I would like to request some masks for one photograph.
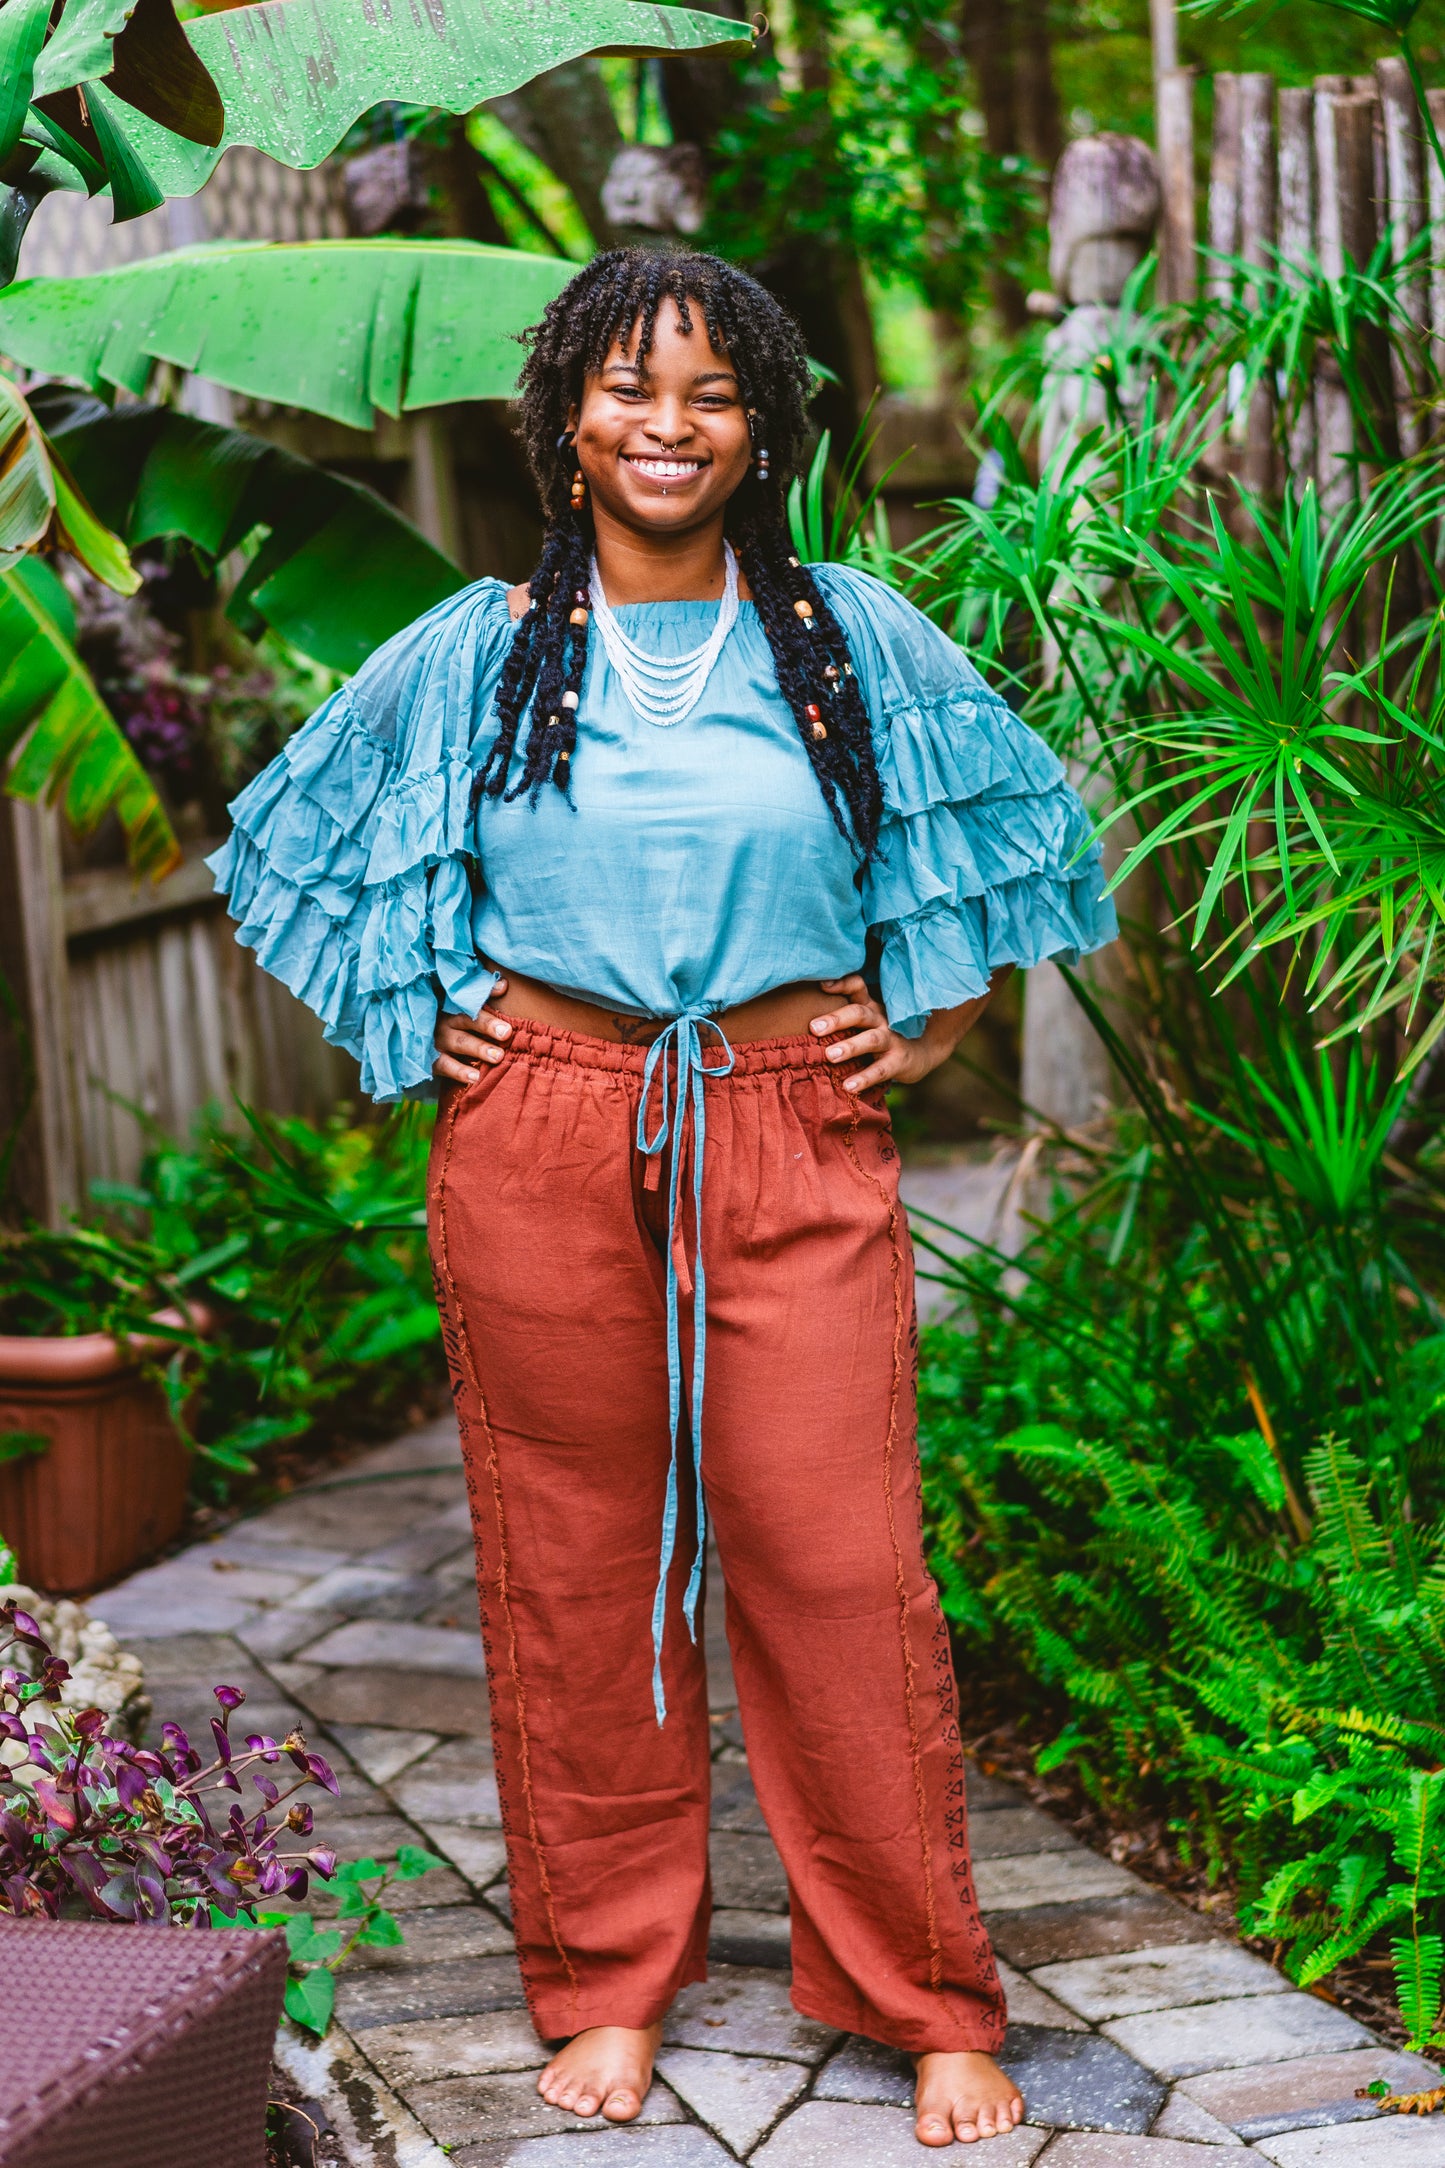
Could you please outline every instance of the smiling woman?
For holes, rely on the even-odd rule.
[[[799,330],[761,286],[713,258],[628,251],[600,256],[569,284],[530,336],[520,424],[548,523],[540,565],[521,586],[482,581],[388,644],[235,804],[236,833],[216,864],[247,944],[320,1012],[382,1098],[441,1082],[429,1191],[433,1258],[472,1494],[496,1752],[518,1943],[538,2034],[565,2042],[538,2081],[548,2102],[623,2122],[639,2114],[669,2003],[706,1969],[709,1736],[699,1625],[706,1525],[716,1531],[740,1704],[757,1790],[789,1872],[796,2006],[812,2018],[913,2052],[922,2144],[971,2143],[1013,2131],[1024,2104],[993,2062],[1005,2008],[972,1888],[949,1642],[922,1555],[911,1363],[912,1267],[882,1086],[945,1060],[1011,967],[1095,947],[1114,931],[1086,818],[1055,760],[934,626],[868,574],[800,563],[788,544],[784,493],[802,455],[809,374]]]

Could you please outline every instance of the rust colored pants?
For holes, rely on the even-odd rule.
[[[634,1138],[645,1051],[518,1022],[505,1061],[474,1084],[445,1090],[429,1176],[432,1247],[473,1508],[496,1757],[518,1943],[533,2021],[545,2039],[604,2023],[641,2027],[660,2019],[681,1985],[704,1978],[708,1924],[709,1733],[704,1662],[680,1615],[692,1544],[685,1526],[669,1584],[663,1660],[668,1716],[660,1728],[653,1711],[651,1626],[669,1449],[665,1330],[666,1178],[653,1187]],[[845,1092],[819,1041],[788,1039],[739,1045],[733,1074],[708,1081],[703,1221],[708,1317],[702,1472],[726,1588],[726,1618],[746,1743],[759,1800],[789,1877],[795,2006],[809,2017],[912,2051],[997,2047],[1004,2005],[971,1883],[954,1677],[936,1593],[923,1561],[915,1438],[912,1263],[887,1112]]]

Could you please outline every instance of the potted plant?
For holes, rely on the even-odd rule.
[[[0,1240],[0,1519],[27,1583],[55,1594],[82,1594],[112,1580],[175,1536],[184,1521],[190,1459],[171,1407],[187,1345],[195,1346],[210,1324],[209,1314],[160,1278],[144,1249],[77,1227],[58,1234],[38,1229]]]

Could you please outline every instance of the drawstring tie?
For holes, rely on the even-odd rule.
[[[680,1177],[685,1126],[689,1109],[692,1117],[695,1237],[691,1438],[696,1487],[696,1551],[684,1599],[684,1614],[690,1636],[696,1642],[695,1616],[701,1585],[707,1526],[701,1462],[706,1330],[705,1280],[702,1249],[702,1207],[705,1135],[704,1076],[728,1076],[736,1058],[718,1022],[701,1009],[688,1009],[672,1020],[654,1041],[647,1055],[637,1122],[637,1149],[660,1168],[660,1154],[672,1142],[669,1188],[666,1294],[670,1453],[660,1555],[660,1575],[653,1608],[653,1697],[658,1726],[666,1720],[662,1659],[667,1583],[675,1548],[678,1513],[678,1448],[683,1382],[680,1344],[678,1256],[683,1244]],[[701,1031],[712,1031],[725,1059],[711,1066],[703,1064]],[[657,1126],[648,1134],[648,1112],[655,1088],[658,1094]]]

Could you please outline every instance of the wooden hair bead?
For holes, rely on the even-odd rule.
[[[813,609],[811,603],[804,598],[800,598],[793,603],[795,614],[806,623],[813,619]]]
[[[816,740],[825,740],[828,734],[826,727],[820,719],[812,722],[812,737]]]
[[[584,607],[573,608],[569,615],[569,624],[575,627],[585,627],[589,620],[589,611]]]

